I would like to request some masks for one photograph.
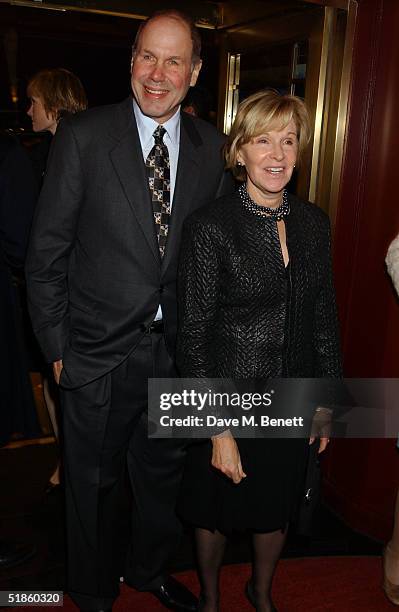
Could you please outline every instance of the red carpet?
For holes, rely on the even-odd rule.
[[[281,561],[275,578],[273,595],[276,606],[280,612],[392,612],[397,608],[389,603],[380,587],[382,578],[381,559],[376,557],[329,557],[323,558],[290,559]],[[248,604],[243,593],[245,583],[250,571],[248,565],[232,565],[223,567],[221,586],[222,599],[220,612],[249,612],[254,609]],[[114,607],[114,612],[165,612],[165,608],[151,596],[136,592],[122,584],[120,597]],[[194,572],[185,572],[178,575],[179,579],[196,593],[198,593],[198,582]],[[76,612],[77,609],[66,595],[63,610],[67,612]],[[55,607],[47,607],[42,610],[61,610]],[[17,608],[33,612],[37,608]]]

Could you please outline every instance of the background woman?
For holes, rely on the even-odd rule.
[[[40,70],[28,81],[27,94],[30,99],[30,104],[27,113],[32,120],[32,128],[34,132],[47,132],[51,135],[49,139],[44,139],[42,146],[33,148],[35,168],[41,185],[43,175],[46,165],[49,146],[52,137],[55,133],[59,122],[63,116],[87,109],[87,98],[81,82],[78,77],[68,70],[61,68],[53,68]]]
[[[63,68],[42,69],[30,79],[27,88],[27,94],[31,101],[27,113],[32,120],[32,128],[34,132],[47,132],[51,134],[50,138],[45,138],[36,146],[31,148],[31,156],[40,189],[45,171],[51,138],[55,133],[61,119],[66,115],[85,110],[87,106],[87,98],[82,84],[77,76]],[[58,440],[58,427],[56,411],[58,392],[51,373],[41,364],[43,379],[43,388],[45,401],[55,435]],[[50,492],[60,484],[59,462],[49,481],[46,491]]]
[[[187,222],[180,267],[180,332],[178,346],[178,366],[183,377],[230,377],[236,379],[264,379],[280,377],[340,377],[341,367],[336,310],[331,268],[329,220],[321,209],[290,194],[285,189],[298,159],[309,140],[310,132],[308,113],[301,99],[262,90],[246,99],[240,106],[226,146],[227,165],[242,184],[235,195],[219,199],[214,205],[198,211]],[[308,442],[303,439],[234,439],[228,432],[207,442],[193,445],[188,455],[179,508],[182,517],[195,526],[203,612],[215,612],[218,608],[218,578],[227,534],[240,528],[252,531],[253,553],[252,575],[246,587],[247,597],[259,612],[275,610],[271,598],[272,579],[301,490]],[[329,440],[321,437],[320,453]]]

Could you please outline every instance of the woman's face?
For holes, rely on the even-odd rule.
[[[247,175],[247,189],[250,196],[256,203],[271,206],[278,206],[281,202],[282,193],[284,188],[290,180],[296,162],[298,150],[298,137],[295,123],[292,119],[289,124],[282,130],[271,130],[254,138],[248,143],[240,147],[236,160],[245,166]]]
[[[27,112],[28,116],[32,118],[32,128],[34,132],[49,131],[54,135],[57,127],[57,122],[54,115],[51,113],[47,114],[44,107],[42,100],[39,96],[30,96],[31,103]]]

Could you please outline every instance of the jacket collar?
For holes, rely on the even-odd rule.
[[[115,144],[110,151],[111,160],[132,211],[146,239],[151,252],[157,263],[161,263],[155,230],[146,173],[137,126],[133,111],[132,96],[115,107],[115,114],[113,123],[110,127]],[[186,216],[192,209],[192,201],[195,195],[200,174],[200,151],[202,144],[201,136],[195,126],[194,121],[188,114],[181,112],[180,143],[178,165],[169,234],[164,257],[162,263],[162,273],[166,270],[179,248],[179,240],[182,224]]]

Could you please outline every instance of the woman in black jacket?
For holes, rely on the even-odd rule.
[[[273,91],[262,91],[245,100],[240,106],[226,146],[227,165],[242,183],[235,195],[219,199],[212,205],[193,214],[187,222],[180,267],[180,330],[178,344],[178,366],[182,377],[197,377],[246,379],[340,377],[341,367],[336,309],[331,267],[329,220],[321,209],[288,193],[285,189],[300,155],[308,142],[310,132],[308,115],[302,100],[292,96],[282,96]],[[222,559],[226,534],[238,529],[252,529],[254,557],[252,575],[246,589],[247,597],[259,612],[274,610],[270,594],[273,575],[301,491],[308,441],[304,439],[234,439],[228,431],[207,442],[193,445],[189,451],[179,510],[184,519],[195,525],[201,587],[201,609],[210,612],[218,610],[218,574]],[[326,447],[328,439],[322,436],[319,452]]]

